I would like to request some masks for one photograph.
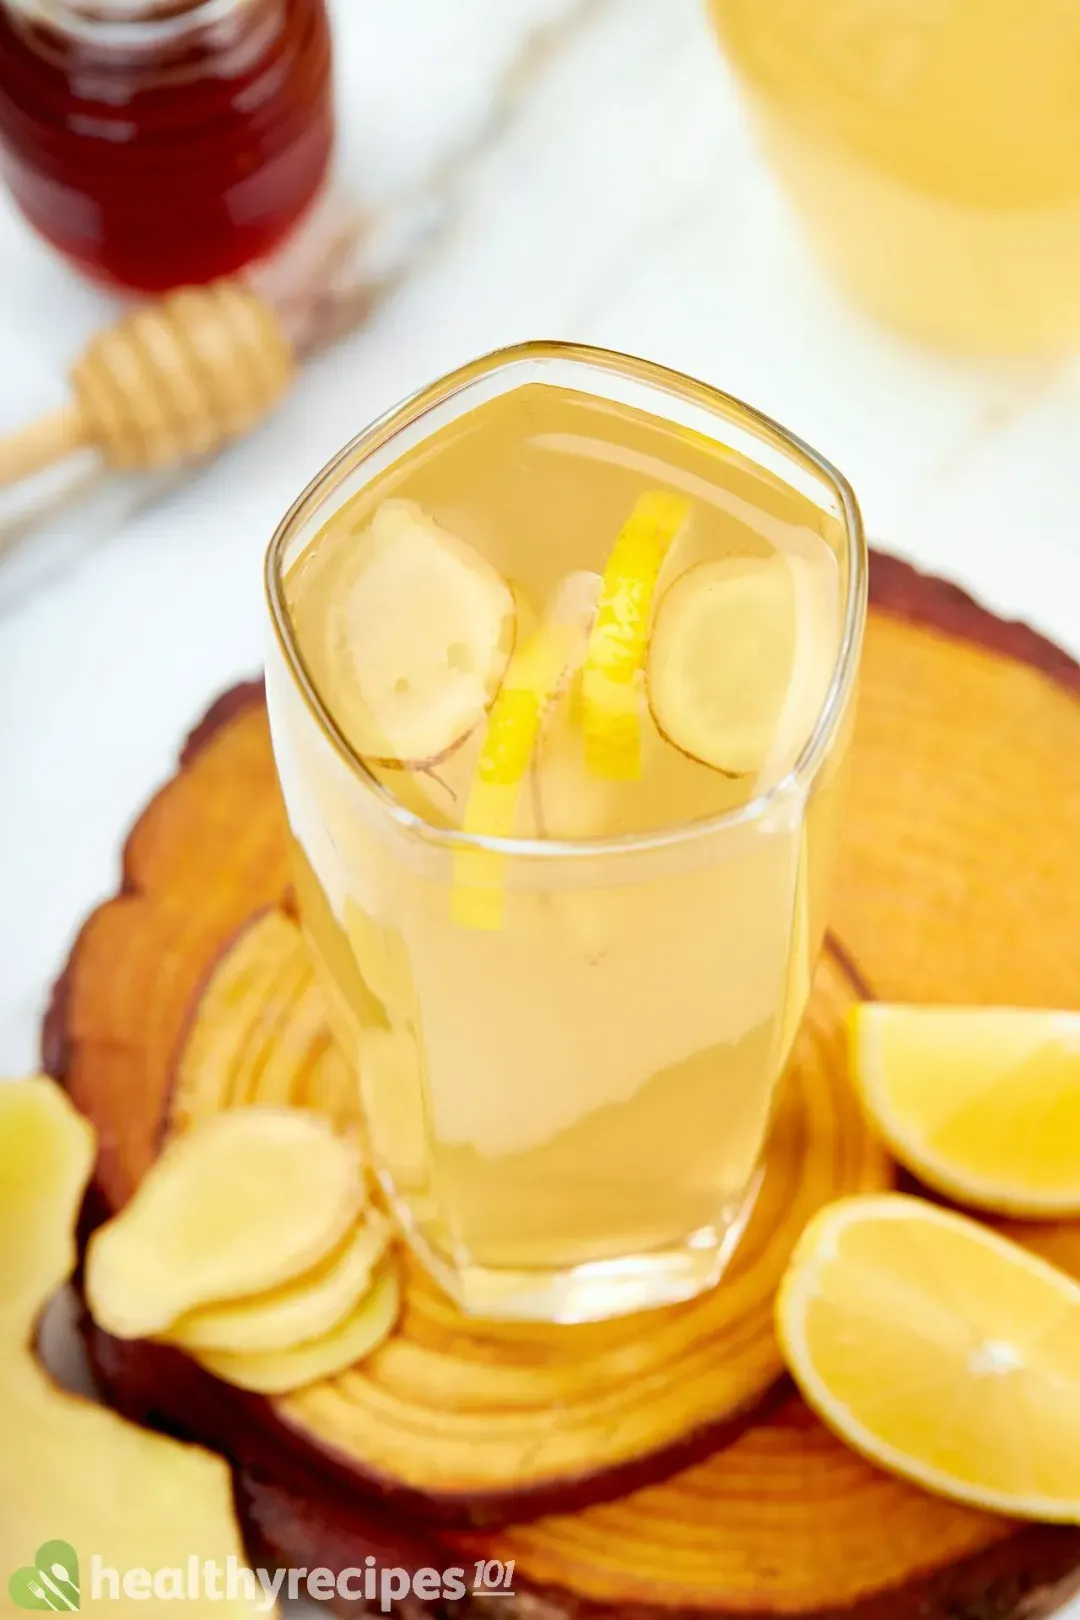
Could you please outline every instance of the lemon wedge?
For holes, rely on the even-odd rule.
[[[563,579],[538,626],[515,651],[489,716],[486,731],[472,780],[461,826],[464,832],[492,838],[511,838],[516,830],[520,798],[547,712],[580,667],[600,594],[600,579],[594,574],[582,570]],[[503,913],[503,856],[494,850],[472,849],[455,851],[452,915],[460,925],[483,929],[499,929]]]
[[[813,1218],[797,1246],[776,1299],[776,1325],[786,1363],[808,1403],[845,1442],[878,1465],[946,1497],[1013,1517],[1080,1523],[1080,1285],[1048,1263],[969,1218],[909,1196],[887,1195],[840,1200]]]
[[[961,1009],[907,1007],[867,1004],[855,1009],[850,1028],[851,1070],[865,1108],[896,1156],[927,1184],[964,1203],[994,1211],[1036,1217],[1080,1215],[1080,1013],[986,1008]]]
[[[793,575],[784,557],[732,556],[695,565],[675,581],[660,601],[649,648],[647,676],[651,712],[661,735],[686,755],[730,777],[756,776],[773,751],[794,673],[798,636],[797,595]]]
[[[604,572],[599,604],[589,638],[582,675],[582,713],[587,767],[598,776],[614,780],[637,780],[641,774],[641,709],[644,668],[653,604],[660,572],[669,551],[689,520],[690,504],[683,496],[652,490],[641,497],[616,540]]]

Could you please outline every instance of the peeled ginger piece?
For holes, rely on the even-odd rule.
[[[125,1208],[92,1236],[87,1253],[86,1296],[95,1321],[117,1337],[131,1339],[163,1334],[181,1315],[200,1307],[276,1288],[317,1265],[343,1238],[365,1204],[365,1185],[356,1145],[335,1134],[329,1123],[302,1110],[255,1108],[225,1111],[168,1145]]]
[[[51,1080],[39,1076],[20,1081],[0,1081],[0,1334],[9,1340],[30,1338],[43,1303],[69,1277],[76,1260],[74,1229],[79,1204],[93,1165],[96,1145],[92,1128]]]
[[[88,1559],[93,1552],[108,1568],[169,1570],[189,1562],[245,1562],[228,1466],[223,1459],[127,1422],[114,1412],[61,1388],[38,1362],[30,1346],[43,1308],[70,1275],[76,1259],[75,1224],[95,1155],[94,1132],[52,1080],[0,1081],[0,1569],[0,1615],[27,1609],[63,1609],[64,1603],[34,1599],[42,1564],[48,1574],[58,1531]],[[264,1598],[240,1593],[189,1598],[181,1607],[186,1620],[231,1620],[268,1612]],[[102,1607],[118,1620],[156,1607],[124,1596]]]

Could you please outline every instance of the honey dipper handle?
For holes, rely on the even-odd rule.
[[[5,487],[44,469],[90,444],[93,439],[88,430],[83,411],[78,402],[72,401],[0,439],[0,487]]]

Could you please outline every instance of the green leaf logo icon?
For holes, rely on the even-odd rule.
[[[60,1613],[76,1611],[81,1607],[78,1557],[73,1547],[64,1541],[54,1540],[44,1543],[37,1551],[33,1564],[18,1570],[9,1578],[8,1590],[13,1603],[22,1610]]]

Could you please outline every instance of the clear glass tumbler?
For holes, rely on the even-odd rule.
[[[335,1030],[358,1075],[373,1167],[409,1243],[452,1297],[471,1314],[564,1321],[596,1319],[687,1298],[717,1281],[753,1201],[777,1090],[807,998],[812,966],[821,944],[865,613],[866,553],[857,506],[847,483],[821,457],[763,416],[712,388],[638,359],[579,347],[536,343],[488,356],[431,385],[361,433],[318,475],[284,519],[268,550],[266,579],[272,627],[266,682],[274,749],[293,839],[296,885],[303,924],[320,968]],[[644,410],[719,455],[745,512],[759,499],[831,549],[840,582],[840,627],[823,700],[795,766],[755,799],[719,816],[634,835],[576,840],[488,838],[435,826],[393,794],[347,743],[301,655],[287,605],[285,578],[324,528],[372,479],[484,401],[539,383]],[[498,883],[502,921],[497,929],[462,927],[450,894],[463,860],[474,861],[476,884]]]

